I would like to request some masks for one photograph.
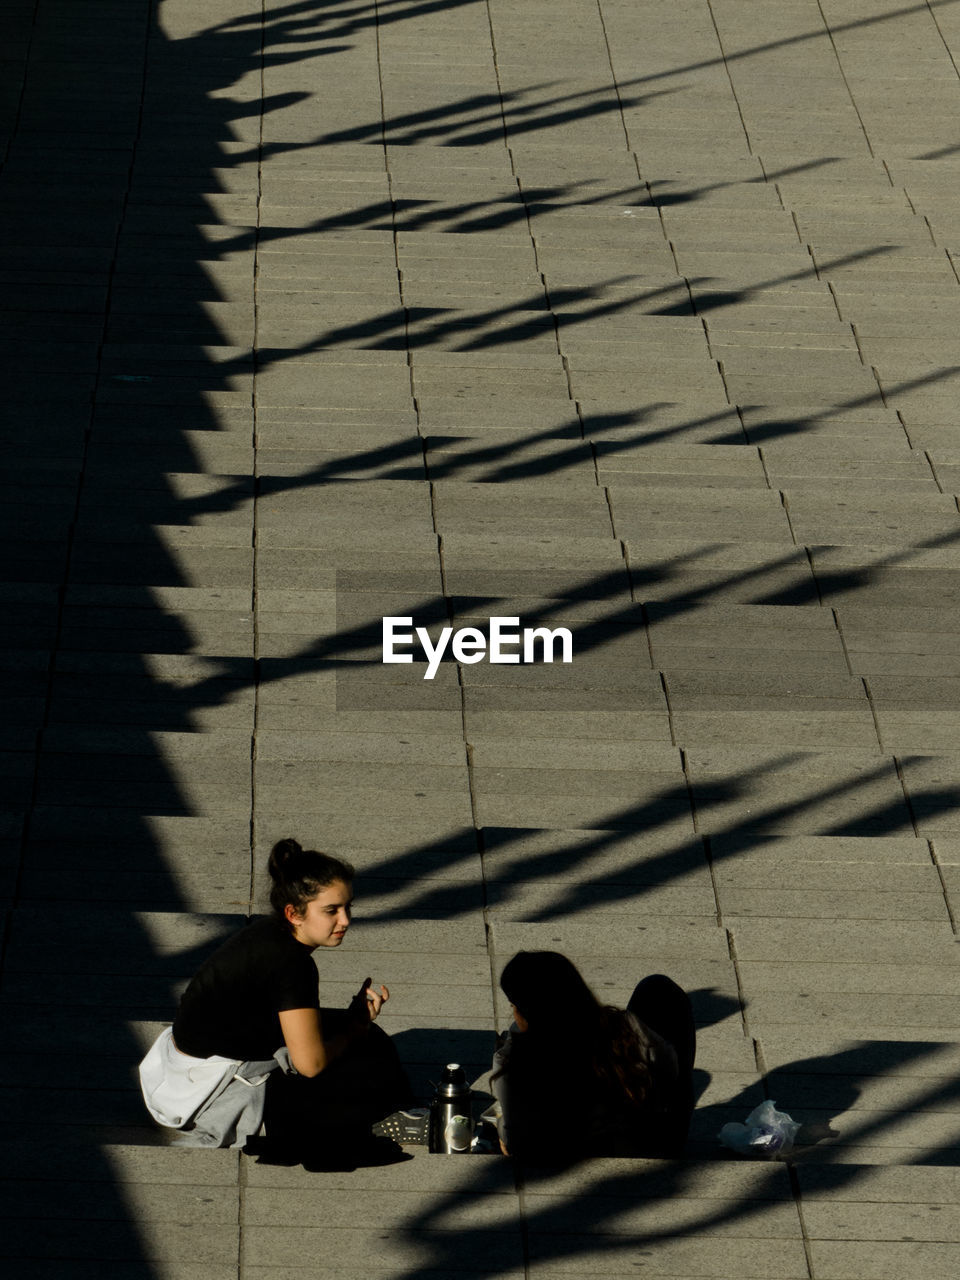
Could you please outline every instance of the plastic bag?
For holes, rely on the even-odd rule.
[[[774,1102],[767,1099],[748,1115],[745,1124],[733,1123],[724,1124],[718,1136],[721,1143],[739,1154],[761,1158],[769,1158],[790,1153],[800,1127],[786,1112],[778,1111]]]

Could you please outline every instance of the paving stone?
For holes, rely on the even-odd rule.
[[[468,781],[465,762],[458,766],[361,763],[355,761],[329,762],[267,758],[257,762],[255,770],[258,786],[270,797],[281,791],[306,791],[310,785],[322,787],[331,798],[331,808],[338,790],[346,785],[361,791],[369,788],[391,793],[411,791],[420,796],[435,792],[460,792],[466,790]]]
[[[581,924],[575,919],[547,923],[498,920],[491,926],[497,954],[501,959],[523,947],[530,949],[538,942],[545,949],[559,949],[577,961],[605,957],[616,957],[620,962],[655,963],[657,954],[666,959],[698,959],[726,961],[728,957],[726,938],[722,930],[714,926],[707,928],[694,918],[679,916],[665,921],[653,917],[625,919],[599,931],[592,925]],[[629,973],[624,976],[627,985],[632,980]]]
[[[947,1204],[952,1202],[951,1190],[955,1173],[949,1168],[930,1166],[925,1168],[905,1167],[897,1171],[870,1167],[835,1168],[804,1166],[797,1171],[805,1198],[812,1203],[830,1202],[839,1203],[849,1198],[861,1200],[868,1204],[898,1203],[905,1206],[912,1203]]]
[[[265,794],[261,810],[262,819],[273,831],[289,822],[289,814],[295,809],[301,814],[301,819],[315,834],[314,838],[319,846],[357,842],[373,845],[398,835],[406,841],[417,843],[469,829],[472,819],[469,798],[432,796],[426,804],[414,793],[394,792],[389,815],[379,812],[376,798],[380,793],[374,788],[354,787],[340,790],[325,807],[310,807],[309,796],[305,799],[303,791],[288,793],[277,790]]]
[[[832,654],[822,650],[809,653],[802,653],[779,647],[774,643],[764,648],[734,645],[731,641],[729,648],[703,643],[697,644],[694,636],[694,643],[689,645],[679,642],[653,643],[653,664],[668,675],[677,670],[728,668],[737,669],[746,664],[756,671],[765,670],[795,673],[799,679],[804,672],[834,672],[844,675],[848,670],[846,657],[838,650]]]
[[[111,1183],[118,1175],[131,1185],[145,1184],[183,1186],[232,1187],[236,1180],[238,1154],[227,1150],[203,1151],[196,1149],[171,1149],[113,1144],[103,1151],[87,1146],[67,1146],[39,1139],[31,1143],[5,1142],[6,1168],[16,1168],[26,1179],[40,1181],[80,1180],[86,1185],[96,1182]]]
[[[460,735],[435,734],[425,739],[408,740],[399,735],[377,733],[355,734],[312,732],[283,732],[264,730],[257,734],[257,759],[261,762],[271,760],[292,761],[300,759],[315,761],[372,761],[395,763],[414,761],[444,765],[460,765],[465,763],[464,747]]]
[[[820,959],[826,946],[835,961],[894,963],[953,963],[955,957],[949,926],[945,921],[913,922],[907,926],[892,920],[874,923],[845,920],[810,921],[802,925],[794,924],[791,932],[790,953],[795,962]],[[769,960],[777,958],[777,947],[782,948],[782,929],[773,919],[749,921],[742,918],[737,921],[734,931],[738,953],[746,960]]]
[[[855,1275],[878,1280],[893,1275],[898,1267],[909,1265],[919,1277],[934,1276],[945,1266],[949,1266],[956,1247],[951,1244],[916,1242],[906,1244],[889,1242],[871,1252],[871,1256],[864,1258],[862,1245],[843,1242],[812,1241],[810,1248],[814,1264],[833,1280],[844,1280]]]
[[[502,738],[491,735],[475,734],[468,739],[474,767],[495,766],[502,768],[523,768],[535,762],[541,767],[564,768],[592,767],[596,770],[607,769],[653,770],[666,771],[679,766],[679,756],[672,750],[615,740],[590,744],[578,738],[565,739],[542,737],[516,738]]]
[[[843,1240],[855,1238],[862,1239],[868,1233],[870,1239],[889,1241],[941,1241],[955,1233],[950,1205],[893,1205],[883,1203],[852,1206],[817,1205],[807,1218],[812,1238],[816,1240]]]
[[[612,827],[630,829],[646,826],[669,832],[682,841],[690,837],[694,829],[685,792],[678,785],[663,796],[640,797],[636,803],[626,803],[616,797],[572,797],[550,796],[542,797],[490,796],[477,798],[477,813],[483,825],[512,825],[551,828],[588,827]]]
[[[929,835],[936,831],[950,832],[956,820],[955,758],[948,756],[924,756],[906,755],[901,758],[901,765],[911,806],[920,834]]]
[[[803,990],[797,996],[781,992],[755,995],[749,1003],[750,1025],[762,1034],[768,1024],[795,1023],[803,1025],[820,1022],[835,1022],[843,1025],[850,1035],[882,1035],[886,1027],[927,1027],[940,1024],[954,997],[918,994],[912,999],[909,1012],[903,1009],[903,998],[897,995],[855,993],[849,995],[833,992],[826,997],[815,991]]]
[[[845,964],[841,965],[823,964],[811,961],[798,965],[786,962],[746,962],[739,966],[745,985],[754,994],[792,992],[809,988],[811,993],[880,994],[904,996],[911,995],[939,995],[945,992],[953,992],[960,981],[960,973],[955,977],[934,965]]]
[[[858,769],[826,771],[821,775],[806,775],[787,766],[778,771],[775,763],[753,769],[748,767],[705,777],[692,768],[692,792],[700,831],[728,830],[733,826],[775,831],[844,834],[888,834],[913,832],[914,823],[892,761],[873,760]]]
[[[291,1225],[302,1220],[305,1212],[309,1212],[311,1192],[281,1188],[260,1187],[252,1189],[244,1204],[245,1229]],[[486,1231],[495,1234],[513,1233],[518,1229],[513,1215],[506,1215],[503,1195],[477,1195],[470,1197],[462,1196],[441,1210],[445,1228],[454,1231]],[[381,1192],[382,1206],[381,1227],[396,1231],[424,1212],[423,1188],[411,1191]],[[355,1206],[350,1190],[335,1191],[331,1189],[325,1192],[329,1209],[329,1225],[332,1230],[356,1228]]]
[[[98,1183],[47,1180],[39,1183],[25,1183],[11,1189],[10,1217],[53,1220],[58,1216],[49,1213],[51,1201],[59,1201],[72,1217],[103,1222],[123,1220],[131,1210],[138,1219],[153,1223],[196,1225],[206,1222],[212,1226],[227,1226],[236,1219],[237,1193],[233,1187],[216,1188],[132,1183],[132,1204],[125,1206],[112,1187]]]
[[[583,884],[574,892],[564,890],[563,882],[545,880],[532,884],[516,882],[501,884],[488,882],[488,912],[491,918],[501,915],[512,920],[561,921],[574,914],[584,924],[594,923],[597,928],[607,927],[615,916],[633,916],[639,911],[656,913],[664,919],[672,915],[712,918],[716,915],[716,902],[707,878],[699,885],[686,884],[649,887],[634,892],[613,874],[607,879]]]
[[[388,1261],[388,1267],[427,1266],[441,1274],[463,1272],[464,1266],[458,1248],[451,1243],[457,1238],[446,1232],[412,1231],[399,1238],[392,1237],[387,1250],[379,1237],[375,1243],[362,1230],[336,1229],[327,1236],[327,1243],[335,1248],[343,1266],[359,1274],[369,1274],[379,1261]],[[290,1274],[291,1267],[299,1271],[298,1259],[303,1257],[303,1252],[290,1244],[290,1232],[283,1227],[253,1227],[245,1232],[245,1266],[258,1269],[270,1263],[261,1276],[276,1275],[278,1266]],[[509,1277],[522,1275],[523,1259],[519,1231],[514,1235],[490,1235],[488,1260],[477,1264],[477,1271],[489,1265],[496,1265],[498,1273]],[[320,1248],[324,1227],[307,1228],[302,1243],[311,1249]]]
[[[506,737],[530,733],[547,736],[576,730],[584,739],[602,739],[612,736],[629,740],[647,740],[669,745],[671,741],[667,708],[630,711],[619,709],[595,710],[559,707],[553,710],[546,708],[533,708],[520,711],[490,706],[490,698],[480,699],[468,699],[465,711],[466,724],[470,732]]]
[[[156,1257],[163,1274],[180,1279],[201,1275],[200,1268],[213,1280],[223,1280],[236,1269],[238,1261],[238,1233],[236,1227],[204,1228],[198,1225],[157,1224],[152,1231],[145,1221],[139,1225],[145,1239],[132,1232],[126,1222],[111,1229],[101,1224],[63,1224],[59,1230],[39,1237],[32,1222],[11,1223],[7,1246],[9,1256],[14,1259],[28,1258],[32,1267],[51,1263],[62,1268],[64,1257],[76,1258],[80,1264],[91,1260],[102,1267],[103,1262],[142,1268],[144,1255]]]

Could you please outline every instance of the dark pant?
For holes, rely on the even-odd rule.
[[[297,1152],[323,1151],[332,1147],[355,1144],[368,1138],[373,1123],[410,1102],[413,1093],[392,1041],[379,1027],[373,1024],[365,1035],[353,1043],[314,1078],[274,1071],[268,1080],[264,1123],[268,1140]],[[325,1034],[335,1035],[348,1015],[342,1010],[322,1009],[321,1018]]]
[[[636,986],[627,1007],[631,1013],[674,1048],[677,1056],[679,1075],[676,1097],[670,1107],[665,1132],[664,1155],[681,1155],[685,1145],[694,1106],[693,1069],[696,1051],[696,1032],[690,999],[678,985],[665,975],[655,974],[644,979]]]

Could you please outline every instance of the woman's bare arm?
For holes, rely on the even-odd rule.
[[[298,1074],[309,1077],[318,1075],[357,1038],[364,1034],[378,1014],[383,1003],[389,996],[388,988],[382,987],[380,993],[364,988],[359,995],[351,1004],[351,1011],[356,1013],[344,1030],[329,1038],[324,1038],[319,1011],[313,1007],[280,1011],[279,1016],[281,1028],[291,1061]]]
[[[313,1007],[280,1011],[279,1017],[284,1039],[294,1068],[301,1075],[309,1077],[316,1076],[326,1068],[331,1057],[329,1050],[323,1039],[319,1011]]]

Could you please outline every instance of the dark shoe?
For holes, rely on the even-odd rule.
[[[391,1139],[395,1142],[405,1145],[428,1145],[429,1108],[411,1108],[397,1111],[372,1126],[372,1132],[375,1136]]]

